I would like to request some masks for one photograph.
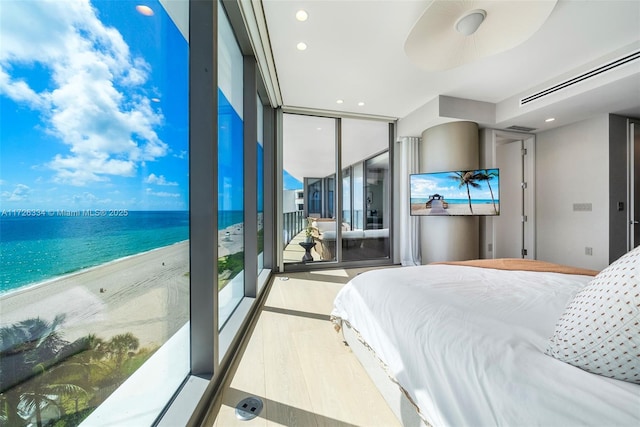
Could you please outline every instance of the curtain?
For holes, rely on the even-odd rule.
[[[400,137],[398,143],[399,143],[400,163],[400,171],[399,175],[400,185],[400,252],[401,264],[404,266],[417,265],[421,265],[420,240],[420,217],[410,216],[410,189],[409,176],[410,174],[419,172],[419,149],[420,137]]]

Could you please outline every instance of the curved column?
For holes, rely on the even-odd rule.
[[[420,166],[421,172],[436,172],[477,169],[479,165],[479,153],[478,124],[473,122],[451,122],[429,128],[422,133],[422,141],[420,145]],[[421,217],[421,251],[423,264],[439,261],[452,261],[474,259],[479,257],[479,217],[443,216]]]

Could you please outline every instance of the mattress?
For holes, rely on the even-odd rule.
[[[419,409],[421,416],[433,426],[579,426],[586,425],[613,426],[640,425],[640,386],[586,372],[544,354],[549,338],[553,333],[556,322],[573,296],[591,280],[591,276],[550,272],[514,271],[454,265],[429,265],[375,270],[359,275],[342,288],[335,300],[332,315],[337,324],[347,322],[381,362],[391,379],[399,384]]]

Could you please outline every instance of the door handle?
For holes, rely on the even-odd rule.
[[[640,221],[635,220],[631,220],[630,223],[630,225],[635,225],[640,224]]]

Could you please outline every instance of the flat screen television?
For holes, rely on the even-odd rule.
[[[410,215],[415,216],[484,216],[499,215],[500,210],[499,195],[499,168],[489,169],[465,170],[410,174]]]

